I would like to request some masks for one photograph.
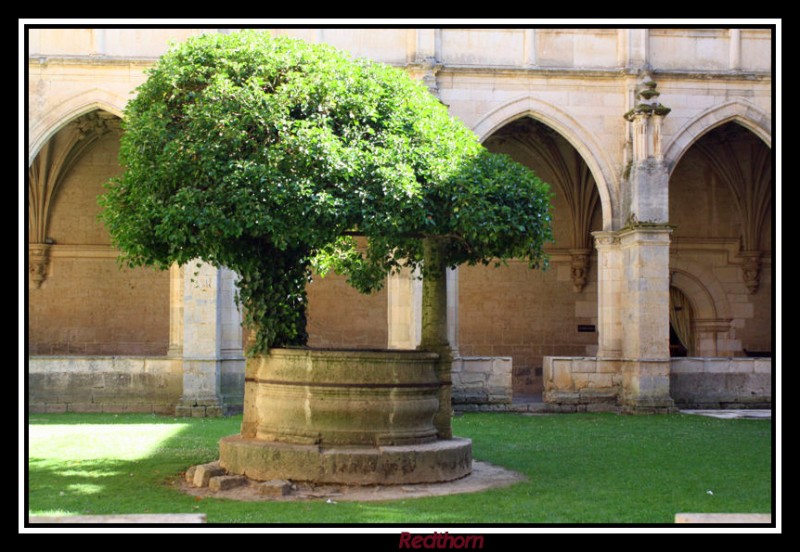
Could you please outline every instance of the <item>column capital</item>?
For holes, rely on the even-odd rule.
[[[646,243],[650,245],[655,245],[660,244],[665,245],[669,245],[670,241],[670,236],[674,229],[673,225],[662,223],[652,222],[640,222],[634,220],[618,231],[618,237],[622,246],[634,243]]]
[[[613,246],[617,246],[620,244],[619,233],[618,231],[596,231],[591,233],[595,240],[595,246],[599,249]]]

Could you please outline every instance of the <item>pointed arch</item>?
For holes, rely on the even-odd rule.
[[[66,99],[58,104],[31,123],[29,136],[28,165],[30,167],[42,147],[65,125],[81,116],[96,110],[106,111],[122,119],[125,106],[129,98],[98,88],[94,88]]]
[[[708,269],[692,261],[670,255],[670,265],[671,285],[682,291],[692,303],[695,315],[699,319],[731,319],[731,311],[725,290],[716,276]]]
[[[577,150],[588,166],[595,180],[600,198],[604,230],[611,230],[617,227],[615,217],[619,210],[613,199],[619,197],[619,185],[616,177],[611,169],[612,165],[604,150],[598,143],[594,135],[585,128],[573,117],[563,110],[547,102],[527,95],[510,101],[485,115],[472,129],[483,142],[496,131],[511,122],[524,117],[530,117],[554,129],[560,134]]]
[[[664,158],[671,174],[684,154],[700,137],[710,130],[729,122],[736,122],[751,131],[764,142],[767,147],[772,148],[772,131],[770,114],[765,112],[747,100],[737,98],[709,108],[690,121],[677,131],[664,150]]]

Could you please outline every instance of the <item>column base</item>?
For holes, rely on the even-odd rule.
[[[192,397],[181,397],[175,408],[175,416],[180,417],[219,417],[223,415],[223,406],[218,397],[206,397],[202,398]]]
[[[679,412],[675,406],[674,401],[670,398],[653,399],[648,398],[646,399],[635,399],[623,401],[622,406],[622,413],[629,414],[666,414]]]

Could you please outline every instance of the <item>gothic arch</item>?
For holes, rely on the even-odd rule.
[[[770,115],[748,101],[737,98],[712,107],[703,112],[678,130],[664,150],[664,159],[671,173],[687,150],[703,135],[710,130],[729,122],[736,122],[748,129],[763,141],[767,147],[772,148],[772,132]]]
[[[71,121],[81,116],[96,110],[106,111],[120,118],[123,117],[124,108],[128,101],[126,97],[101,89],[95,88],[73,96],[59,103],[44,114],[31,124],[30,131],[28,159],[28,166],[30,166],[43,146],[62,128]]]
[[[618,184],[604,150],[597,142],[594,136],[574,118],[566,112],[551,104],[529,96],[525,96],[511,101],[487,114],[474,126],[473,130],[482,142],[503,126],[513,121],[527,116],[543,123],[557,131],[579,152],[591,171],[598,188],[601,204],[604,231],[616,228],[614,217],[617,210],[612,199],[618,197]]]
[[[671,285],[681,290],[691,302],[697,319],[710,320],[730,319],[730,308],[724,288],[715,275],[709,270],[693,262],[673,255],[670,259],[670,265]]]

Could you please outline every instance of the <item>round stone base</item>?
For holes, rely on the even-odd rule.
[[[220,439],[220,466],[230,474],[243,475],[253,480],[264,481],[283,479],[302,482],[331,483],[353,485],[384,485],[447,482],[467,476],[472,472],[471,439],[456,438],[423,444],[401,446],[321,448],[313,445],[301,445],[242,438],[240,434]]]

